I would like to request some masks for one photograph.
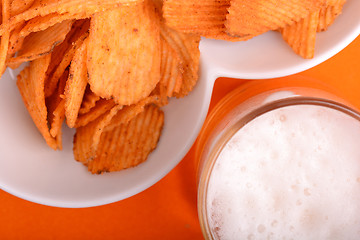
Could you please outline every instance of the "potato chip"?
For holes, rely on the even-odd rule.
[[[319,14],[320,10],[319,10],[312,13],[307,17],[295,23],[280,30],[282,34],[283,38],[293,49],[296,53],[304,58],[308,59],[313,58],[314,54],[315,45],[317,28],[319,20]]]
[[[296,0],[231,0],[231,5],[228,9],[228,13],[225,24],[228,33],[232,36],[238,37],[255,36],[271,30],[276,30],[299,21],[307,16],[312,12],[319,10],[325,3],[325,0],[304,0],[300,1]]]
[[[225,31],[226,29],[224,25],[228,11],[227,10],[230,5],[230,0],[205,0],[201,1],[189,0],[182,1],[172,0],[164,0],[163,13],[167,25],[172,28],[182,32],[197,34],[209,38],[219,39],[233,41],[238,41],[242,39],[238,38],[234,38],[227,35]]]
[[[105,114],[83,127],[77,128],[76,133],[74,136],[74,140],[73,151],[75,160],[86,164],[94,158],[99,145],[101,134],[103,133],[104,129],[110,122],[114,115],[116,115],[118,111],[122,109],[122,106],[116,105],[109,111]]]
[[[48,112],[48,121],[50,128],[50,135],[57,140],[58,147],[61,151],[62,145],[61,138],[62,140],[61,131],[62,124],[65,118],[65,106],[64,91],[66,82],[68,78],[69,73],[67,70],[63,75],[60,80],[56,91],[49,97],[45,99]]]
[[[145,107],[151,104],[153,104],[157,105],[160,101],[159,96],[155,95],[146,98],[135,104],[128,106],[123,107],[112,119],[106,127],[109,132],[111,129],[116,127],[121,124],[126,124],[140,113],[144,111]]]
[[[25,105],[36,126],[49,146],[55,150],[59,147],[56,141],[50,134],[47,118],[47,109],[45,104],[44,87],[44,83],[46,75],[46,71],[50,61],[52,55],[46,55],[31,62],[29,66],[22,70],[20,74],[18,75],[17,84]]]
[[[4,22],[7,22],[10,16],[10,0],[4,0],[1,2],[2,8],[2,22],[3,22],[2,26],[5,26],[4,31],[5,31],[1,38],[0,49],[0,76],[2,75],[5,70],[6,66],[7,54],[9,45],[10,35],[10,30],[9,26]]]
[[[162,51],[161,62],[161,75],[159,85],[158,83],[159,89],[159,94],[161,97],[162,101],[166,103],[168,97],[172,97],[174,92],[179,92],[182,82],[182,75],[184,71],[182,64],[182,60],[175,50],[171,48],[171,47],[163,37],[161,37],[161,47]]]
[[[87,163],[88,169],[93,173],[97,173],[117,171],[136,166],[146,160],[148,156],[156,147],[159,140],[164,121],[164,115],[162,111],[154,105],[150,105],[141,113],[126,124],[122,124],[110,130],[105,129],[101,136],[99,145],[95,157]]]
[[[21,35],[19,35],[22,28],[24,27],[25,23],[21,23],[16,27],[15,27],[11,33],[9,41],[9,44],[8,55],[13,55],[18,51],[21,49],[24,40],[25,39],[19,36]]]
[[[337,17],[337,16],[341,14],[343,6],[344,5],[346,1],[344,0],[336,0],[334,1],[328,1],[327,5],[322,8],[321,8],[319,16],[319,22],[317,30],[317,32],[326,31],[328,27],[332,24]]]
[[[36,0],[29,9],[21,13],[14,16],[10,19],[10,23],[9,28],[12,29],[20,22],[27,21],[31,19],[35,18],[39,16],[45,16],[53,13],[57,13],[62,14],[67,13],[76,15],[81,14],[85,14],[89,16],[97,12],[103,11],[124,5],[134,4],[142,0],[59,0]],[[2,35],[5,29],[1,28],[0,35]]]
[[[58,65],[52,64],[51,67],[54,66],[55,68],[51,74],[50,72],[50,68],[48,74],[50,76],[46,82],[45,87],[45,96],[50,96],[53,92],[56,87],[58,81],[65,70],[70,64],[71,61],[77,49],[81,46],[84,41],[88,36],[88,32],[86,32],[81,36],[73,43],[68,45],[69,48],[67,49],[66,50],[60,61]],[[63,52],[63,49],[59,50]]]
[[[89,85],[86,88],[79,112],[79,114],[84,114],[88,112],[94,107],[95,107],[97,101],[100,100],[100,97],[91,91]]]
[[[156,13],[154,7],[149,0],[145,0],[142,4],[121,7],[105,12],[96,14],[92,17],[91,22],[87,56],[88,60],[89,83],[93,92],[98,95],[106,99],[113,98],[117,104],[124,105],[129,105],[135,103],[149,95],[160,79],[160,47],[159,18]]]
[[[97,101],[95,107],[91,108],[90,111],[84,114],[79,114],[76,121],[75,126],[77,128],[84,126],[98,118],[107,112],[111,109],[116,105],[114,101],[111,99],[108,100],[104,99],[99,99],[101,100]]]
[[[11,17],[19,14],[25,11],[31,7],[34,2],[34,0],[11,0],[10,7],[10,15]]]
[[[44,30],[58,23],[60,23],[66,20],[83,19],[90,17],[91,16],[84,14],[86,13],[73,14],[65,13],[63,14],[53,13],[43,17],[39,16],[29,20],[19,34],[21,38],[22,37],[27,37],[30,33]]]
[[[163,25],[161,28],[161,36],[169,45],[173,49],[174,49],[181,60],[182,81],[181,86],[179,91],[174,91],[173,95],[177,97],[182,97],[187,95],[193,88],[198,80],[199,62],[200,55],[199,46],[200,37],[196,35],[192,34],[184,34],[167,27]]]
[[[63,41],[70,30],[73,20],[68,20],[61,23],[59,23],[43,31],[38,32],[30,34],[24,41],[21,49],[18,53],[18,56],[9,60],[10,64],[20,63],[33,60],[50,53],[54,48],[57,45]]]
[[[67,124],[70,128],[74,127],[76,122],[81,105],[84,94],[88,81],[86,63],[86,44],[84,41],[83,44],[76,50],[73,58],[71,62],[68,81],[67,81],[65,89],[65,113]]]

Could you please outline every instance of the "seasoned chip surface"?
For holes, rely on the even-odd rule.
[[[229,14],[227,15],[225,25],[229,34],[233,36],[243,37],[250,36],[256,36],[270,30],[274,30],[285,27],[306,17],[312,12],[319,10],[325,3],[325,0],[301,0],[303,1],[295,0],[231,0],[231,5],[228,9]]]
[[[93,92],[98,95],[106,99],[113,98],[117,104],[124,105],[129,105],[135,103],[149,95],[159,81],[160,77],[160,41],[159,18],[151,1],[147,0],[140,4],[128,6],[120,7],[110,11],[96,14],[92,17],[91,22],[87,56],[88,61],[89,83]]]
[[[129,122],[126,124],[121,124],[116,127],[109,130],[106,127],[102,134],[95,158],[88,163],[88,169],[93,173],[97,173],[117,171],[136,166],[145,161],[150,153],[155,149],[159,139],[164,122],[164,116],[163,112],[153,105],[149,105],[143,112],[139,114]]]

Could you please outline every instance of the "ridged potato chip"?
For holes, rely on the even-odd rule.
[[[154,105],[150,105],[141,113],[126,124],[121,124],[110,130],[105,129],[101,136],[98,148],[95,157],[87,163],[88,169],[93,173],[97,173],[117,171],[136,166],[146,160],[148,156],[156,147],[159,140],[164,121],[164,115],[162,111]]]
[[[73,20],[67,20],[46,29],[46,30],[30,34],[24,42],[21,49],[16,57],[10,59],[9,62],[11,64],[18,64],[24,62],[33,60],[38,58],[46,54],[48,54],[53,50],[55,46],[64,41],[65,37],[69,33]]]
[[[10,33],[11,29],[9,27],[5,22],[7,22],[10,17],[10,0],[3,0],[1,3],[2,9],[1,7],[2,15],[2,22],[3,22],[2,26],[4,26],[4,32],[2,36],[1,35],[0,50],[0,76],[2,75],[5,70],[6,66],[6,62],[8,54],[8,50],[10,38]]]
[[[88,112],[94,107],[95,107],[97,101],[100,100],[100,97],[91,91],[89,85],[87,85],[84,95],[81,105],[81,106],[79,110],[79,114],[84,114]]]
[[[228,9],[228,13],[225,24],[228,33],[232,36],[237,37],[256,36],[271,30],[276,30],[299,21],[307,16],[312,12],[319,10],[324,5],[326,0],[301,0],[303,1],[295,0],[231,0],[231,4]]]
[[[199,63],[200,55],[199,46],[200,38],[198,35],[181,33],[163,25],[162,24],[161,31],[161,37],[165,40],[169,47],[175,51],[179,59],[180,57],[179,67],[182,73],[182,79],[181,86],[179,90],[173,92],[173,96],[180,97],[186,96],[194,87],[198,79]]]
[[[163,13],[167,25],[174,29],[178,30],[182,32],[199,34],[199,35],[211,38],[220,39],[224,39],[224,37],[230,40],[232,38],[225,34],[225,27],[224,23],[227,15],[227,9],[230,5],[230,0],[205,0],[201,1],[187,0],[182,1],[172,0],[164,0]]]
[[[116,105],[110,110],[105,114],[95,120],[84,126],[76,129],[76,133],[74,136],[74,140],[73,151],[75,160],[79,161],[86,165],[88,162],[93,160],[96,155],[97,150],[99,145],[100,139],[105,127],[109,124],[114,115],[116,115],[118,111],[122,109],[122,106]]]
[[[87,71],[86,64],[86,42],[83,42],[81,46],[76,50],[70,66],[69,75],[68,79],[66,83],[65,92],[65,113],[67,125],[71,128],[74,127],[76,122],[81,105],[86,87],[88,83]]]
[[[107,112],[111,109],[116,105],[114,101],[111,99],[107,100],[105,99],[101,99],[97,101],[94,107],[90,109],[91,110],[83,114],[79,114],[76,120],[75,127],[77,128],[85,126],[89,123],[93,121],[101,116]]]
[[[62,131],[61,133],[62,128],[62,124],[65,118],[65,106],[64,91],[66,82],[68,78],[69,72],[67,71],[66,70],[60,79],[57,89],[51,96],[45,99],[48,115],[48,124],[50,127],[50,135],[57,140],[58,147],[61,151],[62,147]]]
[[[29,66],[22,70],[20,74],[18,75],[17,84],[18,87],[25,105],[36,126],[49,146],[55,150],[58,148],[58,144],[56,140],[50,135],[47,118],[47,108],[45,104],[44,88],[44,84],[46,75],[46,71],[51,59],[51,55],[45,55],[45,56],[35,60],[30,63]]]
[[[128,106],[123,107],[118,113],[114,116],[106,127],[109,132],[111,129],[116,127],[121,124],[126,124],[135,117],[142,112],[143,112],[146,107],[147,106],[151,104],[158,105],[160,101],[159,96],[155,95],[146,98],[135,104]]]
[[[72,60],[76,50],[80,47],[88,36],[88,32],[86,27],[82,28],[72,28],[75,32],[69,37],[69,41],[67,41],[57,49],[54,49],[53,57],[55,56],[52,60],[51,64],[47,73],[49,76],[45,84],[45,96],[50,96],[55,89],[59,79],[65,70],[70,64],[71,60]],[[57,58],[58,54],[63,56],[61,58]]]
[[[145,0],[144,2],[134,5],[120,7],[113,10],[96,14],[92,17],[91,21],[87,55],[88,61],[89,83],[93,92],[105,99],[113,98],[117,104],[124,105],[129,105],[135,103],[149,95],[159,81],[160,77],[160,41],[159,18],[151,1]]]
[[[27,21],[31,19],[35,18],[39,16],[45,16],[54,13],[64,14],[67,13],[76,15],[81,14],[85,14],[89,16],[95,13],[103,11],[124,5],[129,5],[134,4],[142,0],[35,0],[31,7],[25,11],[18,14],[14,16],[10,19],[9,28],[12,29],[20,22]],[[0,35],[2,35],[5,29],[1,28],[0,31]]]
[[[338,15],[340,15],[342,12],[343,5],[345,4],[346,0],[336,0],[334,1],[328,0],[327,5],[322,8],[321,8],[319,16],[319,22],[317,30],[318,32],[325,31],[326,31],[329,26],[334,22]]]
[[[34,2],[34,0],[12,0],[10,4],[10,15],[11,17],[19,14],[25,11],[31,7]]]
[[[319,14],[320,10],[313,12],[307,17],[291,25],[281,29],[281,31],[283,38],[295,52],[302,57],[309,59],[313,58],[315,49],[315,45],[317,29],[319,21]]]

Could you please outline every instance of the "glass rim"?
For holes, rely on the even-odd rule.
[[[219,155],[225,146],[235,134],[237,132],[244,126],[261,115],[274,110],[286,107],[301,105],[310,105],[324,107],[339,111],[351,117],[360,122],[360,112],[342,103],[336,101],[318,97],[301,96],[297,95],[298,96],[289,97],[277,100],[267,103],[252,110],[239,119],[226,130],[219,139],[217,139],[211,150],[200,174],[197,191],[197,202],[199,222],[205,239],[215,239],[212,234],[210,227],[208,223],[206,198],[209,181],[215,163]],[[199,160],[204,156],[200,156]]]

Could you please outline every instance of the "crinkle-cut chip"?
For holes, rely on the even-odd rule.
[[[104,129],[110,122],[114,115],[116,115],[118,111],[122,109],[122,106],[116,105],[109,111],[105,114],[95,120],[84,126],[76,129],[76,133],[74,137],[73,151],[75,160],[86,164],[94,158],[99,145],[101,134],[103,133]]]
[[[340,15],[342,12],[342,8],[346,1],[344,0],[338,0],[334,1],[328,1],[327,5],[322,8],[321,8],[319,16],[319,23],[317,28],[317,32],[326,31],[328,27],[332,24],[339,14]]]
[[[326,0],[301,0],[303,1],[295,0],[231,0],[231,5],[228,9],[228,13],[225,24],[227,31],[231,36],[239,37],[250,36],[248,35],[255,36],[271,30],[276,30],[299,21],[307,16],[312,12],[319,10],[324,5]]]
[[[302,57],[308,59],[313,58],[314,54],[315,45],[317,28],[319,20],[319,14],[320,10],[319,10],[312,13],[307,17],[292,25],[286,27],[280,30],[284,39],[294,51],[296,53]]]
[[[200,55],[199,46],[200,38],[198,35],[181,33],[177,31],[162,25],[161,30],[161,36],[168,44],[177,54],[181,60],[181,64],[180,68],[182,72],[182,83],[179,91],[174,91],[173,95],[177,97],[182,97],[187,95],[194,87],[198,79],[199,61]]]
[[[106,129],[109,131],[114,128],[121,124],[126,124],[140,113],[144,111],[145,107],[146,107],[151,104],[159,105],[160,100],[159,96],[155,95],[146,98],[133,105],[125,106],[115,115],[107,126]]]
[[[101,135],[100,142],[97,149],[95,157],[87,163],[88,169],[90,172],[99,174],[103,172],[108,172],[119,171],[127,168],[134,167],[145,161],[150,153],[156,148],[164,123],[164,114],[160,109],[153,105],[151,105],[126,124],[121,124],[111,130],[107,130],[107,126]]]
[[[2,18],[2,22],[3,22],[2,26],[6,26],[4,28],[4,32],[1,38],[0,47],[0,76],[2,75],[5,70],[6,66],[7,56],[10,38],[10,33],[11,29],[10,29],[8,24],[6,24],[10,16],[10,0],[3,0],[1,3]]]
[[[86,88],[79,112],[79,114],[84,114],[88,112],[94,107],[95,107],[97,101],[100,100],[100,97],[91,91],[89,85]]]
[[[67,124],[70,128],[74,127],[76,122],[83,98],[84,94],[88,81],[87,75],[86,60],[86,44],[84,41],[83,44],[76,50],[73,58],[71,62],[69,73],[69,77],[66,83],[65,92],[65,113]]]
[[[72,48],[73,43],[75,42],[82,36],[88,32],[90,24],[90,20],[88,19],[84,19],[86,20],[79,20],[74,22],[70,31],[63,42],[55,47],[52,53],[52,56],[50,64],[47,73],[48,76],[51,76],[63,59],[64,56],[68,50]]]
[[[10,15],[11,17],[19,14],[25,11],[31,7],[34,2],[34,0],[12,0],[10,4]]]
[[[113,98],[117,104],[124,105],[129,105],[135,103],[149,95],[160,79],[160,47],[159,18],[155,11],[155,7],[151,4],[150,0],[146,0],[136,5],[120,7],[113,10],[96,14],[92,17],[88,45],[88,61],[89,83],[93,92],[106,99]]]
[[[58,147],[61,151],[62,148],[62,143],[61,139],[62,139],[61,133],[62,135],[61,127],[62,129],[62,124],[65,118],[65,107],[64,90],[66,82],[68,78],[69,73],[70,72],[66,71],[61,78],[58,85],[57,90],[49,97],[45,99],[48,112],[48,123],[50,127],[50,133],[52,137],[56,139],[58,146]]]
[[[10,30],[18,23],[23,21],[27,21],[36,17],[41,16],[45,16],[54,13],[65,14],[63,13],[75,14],[75,15],[84,13],[89,16],[95,13],[121,6],[134,4],[143,0],[59,0],[35,0],[31,7],[25,11],[12,17],[10,20]],[[4,30],[5,29],[1,28],[0,35],[2,35]]]
[[[225,27],[224,23],[228,12],[227,10],[230,5],[230,0],[201,0],[203,1],[185,0],[181,1],[175,0],[165,0],[163,4],[163,15],[166,21],[166,24],[172,28],[187,33],[193,33],[210,38],[220,39],[235,40],[225,33]]]
[[[88,37],[88,33],[86,31],[82,36],[77,39],[74,43],[70,44],[70,48],[66,50],[65,54],[62,57],[60,62],[49,76],[50,76],[46,82],[45,87],[45,96],[50,96],[53,92],[55,89],[58,82],[58,81],[65,70],[70,64],[71,61],[77,49],[83,44],[84,40]]]
[[[62,22],[66,20],[79,19],[84,19],[90,17],[90,15],[86,15],[86,13],[82,13],[74,14],[65,13],[63,14],[53,13],[42,17],[40,16],[34,18],[28,21],[24,27],[19,34],[21,38],[22,37],[27,37],[30,33],[44,30],[58,23]]]
[[[44,83],[46,75],[46,70],[49,64],[51,56],[47,55],[31,62],[28,67],[27,67],[21,71],[17,78],[17,85],[25,105],[36,126],[49,146],[55,150],[59,147],[56,141],[50,134],[47,118],[47,109],[45,104],[44,87]]]
[[[24,39],[24,38],[19,35],[22,28],[24,27],[25,23],[20,23],[19,25],[14,28],[11,32],[10,38],[9,40],[9,44],[8,55],[12,55],[14,54],[21,49]]]
[[[163,37],[161,37],[161,62],[160,71],[161,73],[160,80],[157,87],[158,89],[158,93],[163,103],[166,104],[169,97],[172,97],[174,92],[179,92],[180,90],[183,78],[182,77],[184,70],[182,64],[182,60],[175,50],[171,48],[171,47]]]
[[[46,30],[30,34],[24,41],[21,49],[18,53],[18,56],[9,60],[10,63],[20,63],[33,60],[50,53],[54,48],[57,45],[63,41],[70,30],[73,20],[67,20],[46,29]]]
[[[107,100],[105,99],[101,99],[97,101],[95,106],[94,107],[90,109],[90,111],[84,114],[79,114],[76,121],[75,126],[77,128],[84,126],[98,118],[107,112],[111,109],[116,105],[114,101],[111,99]]]

